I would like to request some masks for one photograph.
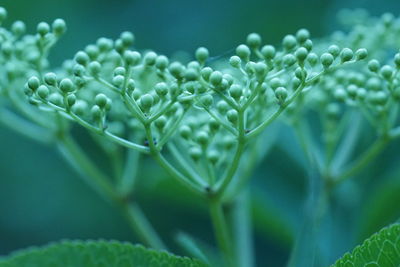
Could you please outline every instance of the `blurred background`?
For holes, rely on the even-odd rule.
[[[365,8],[375,16],[389,11],[398,16],[400,12],[400,2],[396,0],[375,1],[371,0],[227,0],[179,1],[147,0],[34,0],[0,0],[0,6],[7,8],[9,15],[6,25],[17,19],[26,22],[29,32],[33,32],[40,21],[50,22],[59,17],[64,18],[68,25],[68,32],[53,51],[51,58],[53,67],[60,65],[64,59],[73,57],[74,53],[100,37],[117,38],[120,32],[127,30],[135,32],[137,49],[149,49],[170,56],[179,51],[191,53],[199,46],[207,46],[213,57],[228,56],[237,45],[245,40],[247,33],[256,32],[261,34],[265,43],[278,44],[285,34],[292,33],[303,27],[309,29],[313,37],[321,37],[339,28],[335,15],[343,8]],[[62,239],[114,239],[136,242],[123,219],[115,209],[96,195],[60,157],[55,149],[34,143],[0,126],[0,255],[32,245],[39,245]],[[289,136],[287,146],[274,146],[259,168],[253,183],[255,195],[262,199],[261,205],[254,205],[258,266],[283,266],[288,259],[293,239],[299,229],[306,187],[301,153],[293,137]],[[369,188],[373,193],[367,197],[362,195],[363,188],[358,184],[349,184],[340,189],[344,192],[351,192],[353,198],[348,200],[352,209],[331,213],[329,233],[333,252],[331,256],[332,260],[380,227],[400,216],[398,209],[385,209],[383,216],[380,208],[399,200],[400,181],[397,167],[392,163],[389,169],[377,169],[369,175],[379,175],[379,182],[369,183]],[[165,239],[172,243],[175,235],[180,229],[202,237],[203,241],[213,241],[206,209],[182,189],[168,183],[159,182],[155,185],[143,186],[140,195],[146,213]],[[149,159],[141,168],[141,180],[164,175]],[[357,221],[368,218],[368,223],[361,229],[357,229]],[[397,152],[386,151],[388,157]],[[265,215],[259,215],[258,210],[263,210]],[[179,248],[173,248],[179,253]]]

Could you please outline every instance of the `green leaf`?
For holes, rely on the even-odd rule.
[[[44,247],[27,249],[16,252],[5,258],[0,258],[0,267],[23,267],[27,266],[32,267],[87,267],[131,267],[144,267],[148,266],[157,267],[172,266],[190,267],[207,266],[197,260],[184,257],[179,257],[168,253],[145,248],[139,245],[132,245],[128,243],[122,243],[115,241],[63,241],[60,243],[55,243]]]
[[[379,232],[373,235],[369,238],[361,245],[356,247],[351,253],[347,253],[331,267],[371,267],[375,266],[386,267],[396,267],[400,266],[400,224],[394,224],[388,227],[384,228]]]

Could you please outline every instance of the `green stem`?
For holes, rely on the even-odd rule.
[[[221,203],[218,199],[210,199],[209,206],[212,224],[213,224],[214,232],[218,246],[223,255],[226,265],[230,267],[233,266],[233,255],[234,255],[232,247],[232,241],[231,243],[229,232],[224,214]]]
[[[137,204],[130,203],[120,197],[117,192],[109,181],[108,177],[104,176],[101,171],[97,168],[74,141],[68,136],[59,136],[59,142],[58,146],[66,160],[80,172],[83,179],[102,196],[105,200],[114,204],[121,208],[128,219],[129,224],[132,229],[139,237],[143,243],[157,249],[165,249],[165,247],[156,233],[139,208]]]

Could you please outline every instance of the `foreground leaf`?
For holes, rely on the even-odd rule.
[[[347,253],[332,266],[333,267],[396,267],[400,266],[400,224],[394,224],[381,230],[380,232],[373,235],[369,238],[361,245],[356,247],[351,253]]]
[[[115,241],[108,242],[106,241],[64,241],[60,243],[51,244],[47,246],[38,248],[32,248],[16,252],[5,258],[0,258],[0,267],[70,267],[128,267],[145,267],[149,266],[156,267],[173,266],[190,267],[207,266],[199,261],[184,257],[179,257],[168,253],[145,248],[139,245],[133,245],[126,243],[122,243]]]

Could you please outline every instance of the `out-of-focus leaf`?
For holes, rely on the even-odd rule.
[[[332,266],[333,267],[378,267],[396,267],[400,265],[400,224],[394,224],[381,230],[380,232],[373,235],[369,238],[361,245],[356,247],[351,253],[347,253]]]
[[[0,267],[21,267],[25,266],[36,267],[90,267],[94,266],[99,267],[115,267],[119,266],[124,267],[135,267],[144,266],[162,267],[189,266],[187,267],[207,266],[199,261],[184,257],[180,257],[164,252],[144,248],[143,246],[113,241],[109,242],[105,241],[65,241],[63,242],[39,248],[32,248],[16,252],[10,256],[0,260]]]

